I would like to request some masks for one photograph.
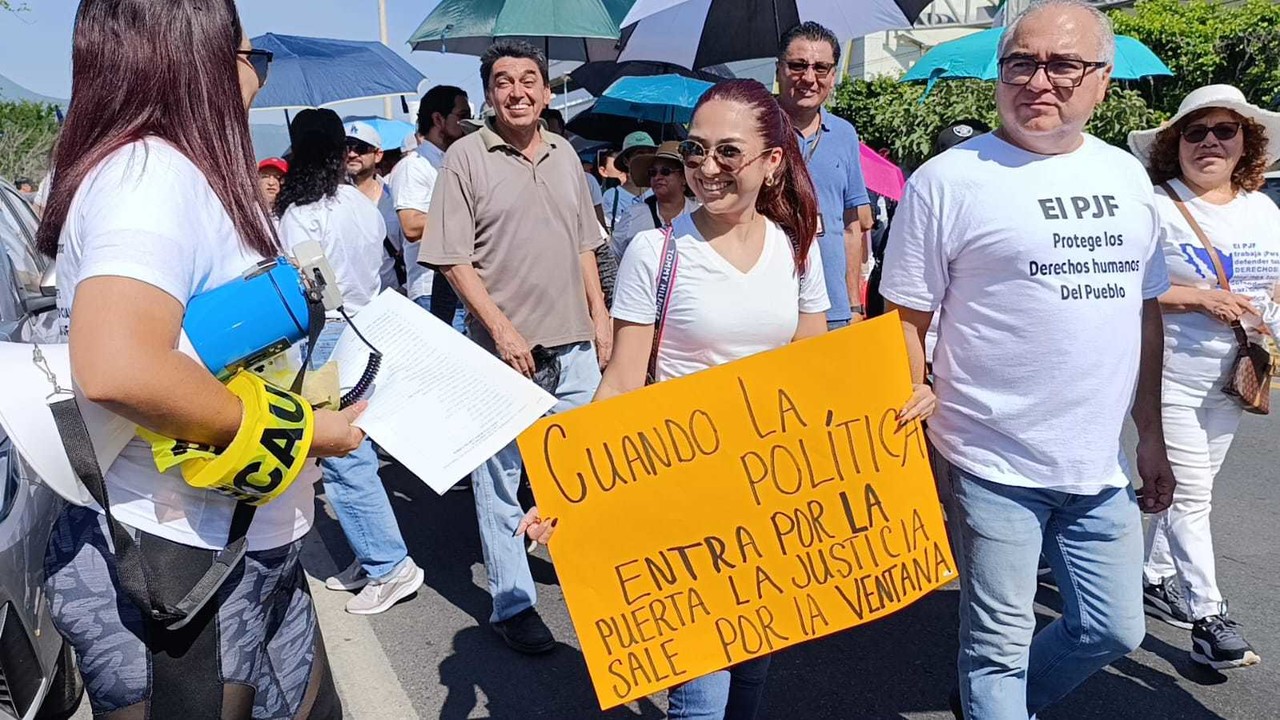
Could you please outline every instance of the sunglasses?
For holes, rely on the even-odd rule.
[[[1191,144],[1197,144],[1205,140],[1211,132],[1218,141],[1226,141],[1235,137],[1239,132],[1241,124],[1237,122],[1225,122],[1216,124],[1211,127],[1201,123],[1192,124],[1185,127],[1181,132],[1182,139]]]
[[[377,148],[365,142],[353,139],[346,142],[346,149],[350,152],[354,152],[358,155],[365,155],[375,153]]]
[[[687,140],[680,143],[677,150],[687,168],[694,169],[701,167],[709,155],[714,155],[716,162],[722,170],[731,173],[736,173],[744,166],[753,162],[769,152],[768,148],[748,160],[743,150],[736,146],[728,143],[715,146],[709,150],[700,143],[693,140]]]
[[[667,166],[651,166],[648,171],[648,177],[652,179],[660,176],[664,178],[682,172],[678,169]]]
[[[835,68],[835,63],[818,62],[812,63],[801,60],[784,60],[780,62],[786,69],[789,74],[796,76],[802,76],[811,68],[817,78],[825,78],[829,76]]]
[[[265,86],[268,78],[270,66],[274,58],[273,52],[259,49],[253,49],[249,50],[235,50],[237,56],[245,57],[257,76],[260,88]]]

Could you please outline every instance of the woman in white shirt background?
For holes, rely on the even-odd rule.
[[[1280,157],[1280,113],[1266,112],[1248,103],[1238,88],[1215,84],[1190,92],[1171,121],[1160,128],[1132,133],[1129,140],[1134,153],[1147,165],[1154,182],[1164,253],[1173,287],[1160,297],[1165,327],[1165,358],[1162,399],[1166,448],[1177,482],[1172,507],[1151,519],[1147,531],[1144,596],[1148,613],[1192,632],[1191,657],[1195,662],[1220,669],[1256,664],[1260,659],[1231,617],[1217,582],[1210,524],[1212,488],[1242,416],[1241,402],[1222,392],[1237,355],[1237,340],[1231,323],[1241,322],[1252,337],[1280,334],[1280,308],[1272,296],[1280,275],[1280,209],[1260,191],[1265,169]],[[1212,245],[1230,286],[1220,286],[1211,255],[1174,201],[1180,199]]]
[[[247,109],[268,75],[271,54],[252,49],[231,0],[82,0],[75,24],[72,61],[75,102],[68,113],[54,163],[58,169],[38,237],[40,251],[57,259],[58,303],[69,342],[73,380],[84,397],[157,434],[225,449],[241,430],[242,404],[201,362],[179,349],[187,300],[235,280],[261,260],[282,254],[257,183]],[[341,716],[300,558],[301,542],[312,521],[313,490],[305,475],[256,512],[247,530],[247,554],[184,629],[174,631],[146,611],[155,592],[182,598],[229,540],[235,500],[186,484],[179,469],[159,473],[149,444],[136,436],[104,472],[107,504],[143,559],[145,594],[131,593],[103,528],[99,506],[66,506],[48,539],[45,587],[56,626],[74,647],[95,717],[328,718]],[[315,411],[311,456],[339,456],[356,448],[364,435],[350,424],[362,406],[342,412]]]
[[[292,147],[290,170],[277,198],[281,240],[288,250],[305,241],[318,241],[334,270],[346,312],[354,317],[379,292],[385,223],[376,205],[347,181],[346,131],[338,115],[330,109],[300,111],[289,128]],[[361,591],[346,604],[346,612],[365,615],[381,613],[416,592],[424,580],[424,573],[410,557],[378,472],[379,461],[371,441],[366,438],[355,451],[345,457],[322,460],[321,467],[326,495],[353,550],[354,560],[346,569],[326,581],[326,588],[336,591]]]
[[[670,298],[654,367],[655,382],[677,378],[825,333],[828,304],[819,252],[812,252],[818,221],[816,196],[791,123],[766,88],[755,80],[731,80],[717,84],[704,95],[694,113],[688,139],[678,146],[685,179],[702,206],[676,218],[669,230],[678,256],[678,272],[670,288]],[[657,229],[638,233],[622,259],[612,314],[615,320],[615,352],[594,400],[603,400],[641,388],[647,379],[658,312],[656,287],[668,231]],[[668,716],[674,720],[750,720],[757,715],[771,658],[763,656],[682,684],[669,691]],[[902,421],[928,417],[935,403],[931,391],[921,384],[901,412]],[[542,519],[534,508],[520,528],[535,540],[546,543],[555,532],[550,519]]]
[[[641,188],[648,188],[652,191],[639,202],[630,206],[619,220],[612,236],[612,248],[616,257],[621,258],[634,237],[641,231],[666,228],[679,216],[693,211],[698,205],[684,176],[683,163],[678,151],[680,143],[676,141],[669,141],[661,144],[655,154],[640,155],[631,160],[629,167],[634,182]]]

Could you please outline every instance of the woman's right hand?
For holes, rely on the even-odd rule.
[[[1219,289],[1202,290],[1201,300],[1202,312],[1228,325],[1238,321],[1248,314],[1258,318],[1259,314],[1249,298]]]
[[[362,401],[340,411],[328,410],[318,410],[314,412],[315,419],[313,439],[308,456],[317,458],[336,457],[345,456],[356,450],[365,438],[365,433],[352,424],[367,407],[367,402]]]

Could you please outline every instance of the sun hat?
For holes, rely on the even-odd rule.
[[[622,149],[615,158],[615,165],[621,169],[629,172],[628,165],[631,156],[643,150],[656,150],[657,145],[648,133],[641,131],[629,133],[624,139]]]
[[[630,164],[629,171],[632,176],[632,182],[639,187],[650,187],[649,170],[656,160],[663,159],[675,162],[678,166],[683,167],[683,160],[678,151],[680,143],[676,141],[667,141],[658,146],[656,152],[635,157]]]
[[[275,157],[265,159],[258,164],[258,172],[268,169],[272,169],[276,170],[282,174],[288,174],[288,163],[283,159]]]
[[[382,150],[382,139],[380,135],[374,127],[367,123],[358,121],[348,124],[346,131],[346,138],[357,140],[373,147],[378,150]]]
[[[1194,112],[1207,108],[1223,108],[1234,112],[1263,126],[1267,134],[1266,164],[1270,165],[1280,158],[1280,113],[1264,110],[1248,102],[1242,92],[1236,87],[1224,83],[1199,87],[1187,95],[1180,105],[1177,113],[1159,127],[1131,132],[1128,137],[1129,146],[1134,155],[1145,165],[1149,165],[1151,150],[1159,134]]]

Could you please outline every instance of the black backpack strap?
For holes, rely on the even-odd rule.
[[[643,201],[648,205],[656,230],[664,227],[664,223],[662,221],[657,208],[657,199],[655,195],[651,195]]]

